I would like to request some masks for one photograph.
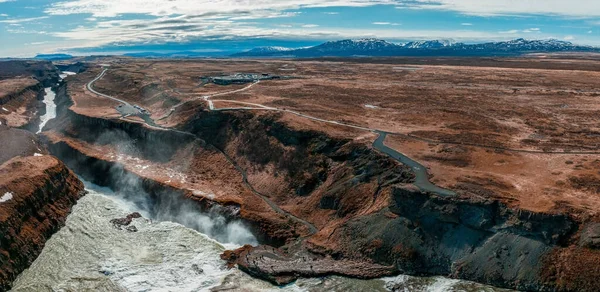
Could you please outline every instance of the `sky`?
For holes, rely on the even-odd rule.
[[[533,39],[554,38],[584,45],[600,46],[600,1],[594,0],[327,0],[76,0],[0,0],[0,57],[30,57],[40,53],[100,54],[115,54],[150,51],[168,52],[177,51],[194,51],[207,54],[227,54],[261,46],[301,47],[315,45],[325,41],[345,39],[376,38],[399,43],[414,40],[447,39],[469,43],[506,40],[518,38]]]

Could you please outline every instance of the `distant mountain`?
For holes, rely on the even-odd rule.
[[[298,57],[331,56],[335,56],[376,55],[386,55],[391,53],[397,49],[398,45],[383,40],[373,39],[367,39],[351,40],[347,40],[331,41],[312,47],[281,51],[258,51],[252,50],[232,55],[238,57],[269,56],[282,56],[282,55]]]
[[[48,60],[53,61],[62,60],[66,60],[71,59],[74,57],[72,55],[66,54],[37,54],[39,55],[35,56],[35,59]]]
[[[277,53],[290,51],[294,50],[293,48],[289,48],[276,46],[266,46],[268,47],[263,47],[253,48],[245,53],[256,54],[273,53]]]
[[[221,57],[227,54],[219,51],[213,52],[206,52],[184,51],[180,51],[176,52],[139,52],[127,53],[122,56],[125,56],[137,58],[195,58],[216,57]]]
[[[430,41],[415,41],[407,43],[401,46],[404,48],[415,49],[434,49],[452,46],[456,43],[452,40],[432,40]]]
[[[532,40],[518,39],[502,42],[494,42],[478,44],[472,44],[458,43],[451,40],[439,40],[415,41],[402,44],[396,44],[377,39],[360,39],[358,40],[343,40],[327,42],[313,47],[297,49],[273,49],[276,47],[259,48],[232,55],[234,57],[311,57],[337,56],[341,57],[348,56],[514,56],[537,52],[600,52],[600,48],[575,45],[569,42],[552,39],[546,40]]]

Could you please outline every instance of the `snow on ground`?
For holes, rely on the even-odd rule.
[[[378,106],[367,104],[363,105],[367,108],[373,109],[380,108]]]
[[[34,153],[34,156],[38,157],[43,156],[42,154],[38,153]]]
[[[9,112],[9,110],[3,107],[2,106],[2,110],[7,111],[5,112]]]
[[[1,197],[0,198],[0,203],[3,203],[8,201],[12,199],[13,198],[13,194],[9,192],[7,192]]]

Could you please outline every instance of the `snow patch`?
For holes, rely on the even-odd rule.
[[[7,192],[1,197],[0,198],[0,203],[3,203],[8,201],[12,199],[13,198],[13,194],[9,192]]]
[[[367,104],[363,105],[367,108],[374,109],[376,109],[380,107],[378,106]]]
[[[44,156],[42,154],[38,153],[34,153],[35,158],[36,157],[39,157]]]
[[[2,110],[7,111],[5,112],[9,112],[9,110],[3,107],[2,106]]]

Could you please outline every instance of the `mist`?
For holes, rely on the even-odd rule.
[[[239,246],[246,244],[257,245],[258,241],[241,220],[231,219],[239,213],[239,208],[225,207],[215,204],[207,210],[200,210],[200,205],[196,202],[175,191],[157,190],[147,191],[144,187],[142,180],[137,176],[125,170],[122,165],[116,164],[109,169],[106,177],[101,179],[97,178],[98,174],[88,172],[85,178],[94,182],[101,181],[103,185],[109,185],[110,189],[96,185],[90,182],[85,182],[87,188],[104,194],[114,199],[131,212],[138,212],[148,219],[156,221],[168,221],[178,223],[202,233],[223,244]],[[143,141],[136,139],[131,139],[128,134],[120,130],[110,130],[100,134],[96,140],[97,144],[104,145],[109,144],[117,150],[117,157],[126,156],[151,158],[141,149]],[[187,165],[183,164],[178,166],[178,171],[184,173],[187,169]]]

